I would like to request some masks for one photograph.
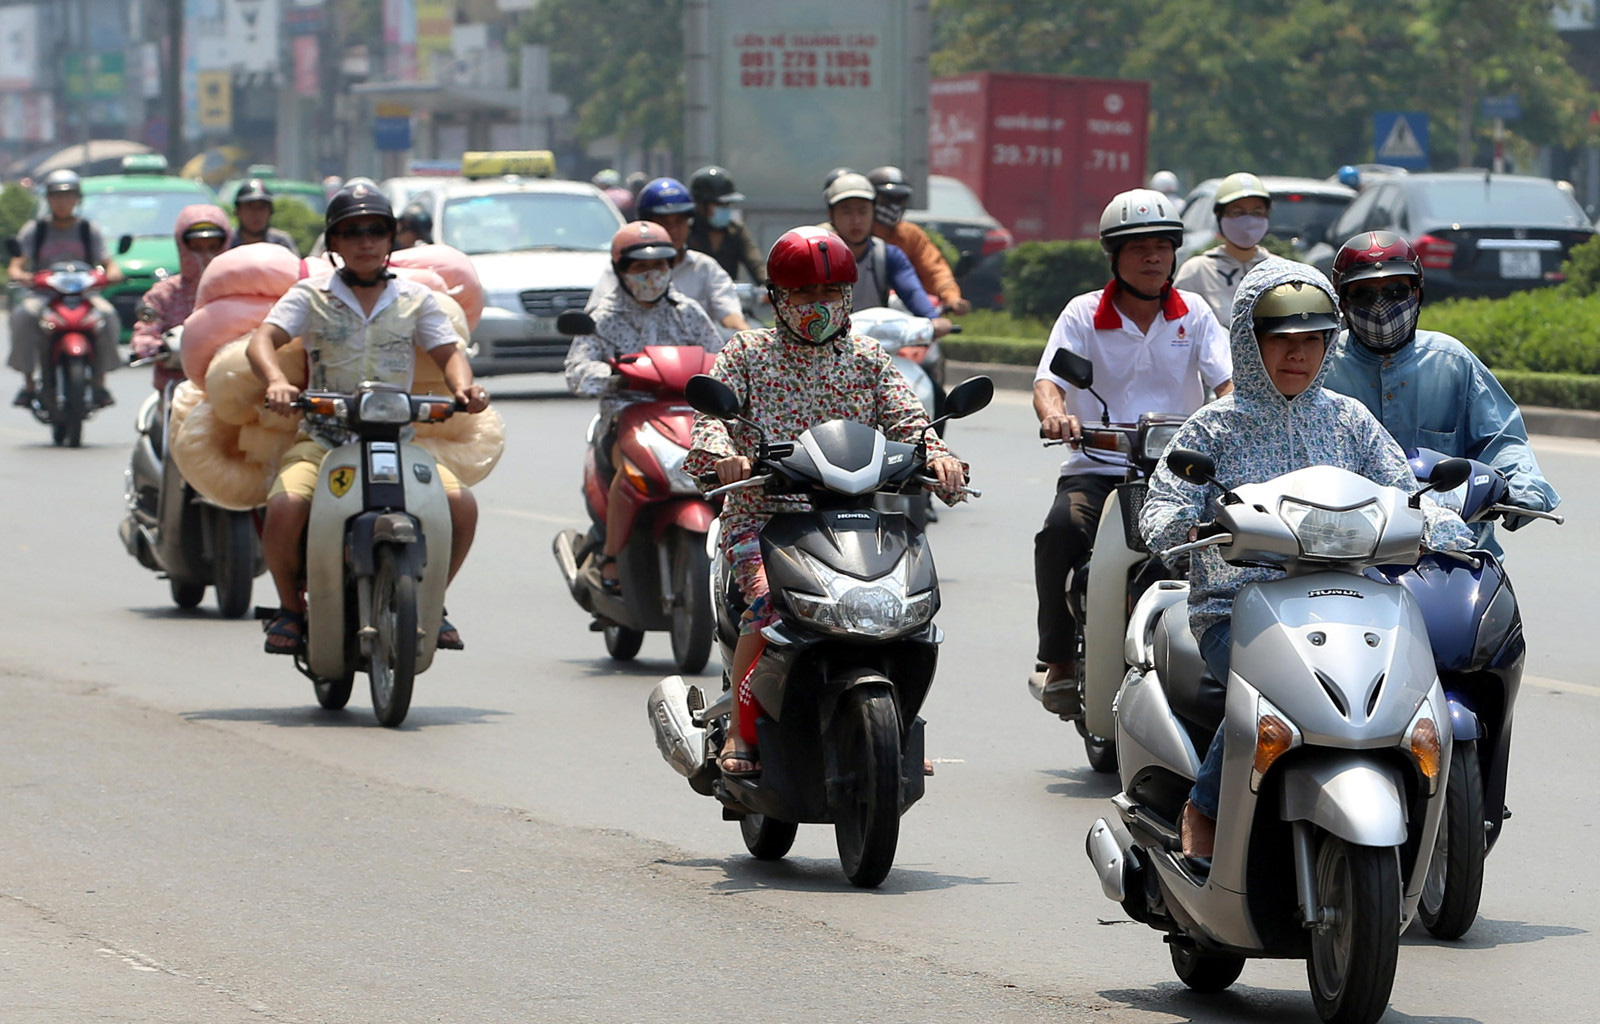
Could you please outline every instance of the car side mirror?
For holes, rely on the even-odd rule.
[[[1050,372],[1081,389],[1091,389],[1093,382],[1094,370],[1092,361],[1066,348],[1058,350],[1052,358],[1050,365]]]
[[[130,234],[124,234],[119,239],[117,249],[117,254],[120,255],[126,254],[132,247],[134,243],[134,237]]]
[[[579,336],[592,335],[596,328],[595,320],[587,313],[579,310],[569,310],[562,313],[557,317],[556,324],[557,331],[561,334],[574,337]]]
[[[965,381],[949,392],[945,401],[946,418],[957,419],[976,413],[989,405],[994,395],[994,384],[988,376],[976,376]]]
[[[696,411],[708,416],[724,420],[736,418],[740,407],[739,399],[730,387],[721,381],[706,374],[695,374],[685,385],[685,398]]]

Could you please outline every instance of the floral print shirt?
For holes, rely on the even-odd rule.
[[[791,341],[774,329],[742,331],[730,339],[717,358],[711,375],[728,385],[740,399],[744,417],[762,425],[771,441],[792,440],[809,428],[838,418],[875,426],[891,440],[912,444],[926,436],[929,459],[952,455],[941,439],[929,429],[927,413],[878,341],[844,331],[837,340],[818,346]],[[739,454],[754,458],[761,440],[754,428],[697,414],[685,470],[696,476],[711,472],[717,459]],[[808,508],[803,500],[767,495],[755,488],[730,492],[725,499],[724,516],[763,515]]]

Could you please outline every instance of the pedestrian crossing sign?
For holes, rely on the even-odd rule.
[[[1374,115],[1374,137],[1376,162],[1418,171],[1427,169],[1428,163],[1428,116],[1425,112],[1412,111],[1408,112],[1379,112]]]

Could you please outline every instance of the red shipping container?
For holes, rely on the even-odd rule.
[[[1142,81],[986,72],[933,80],[930,91],[930,172],[958,178],[975,191],[989,212],[1011,230],[1017,241],[1095,237],[1103,206],[1118,192],[1143,185],[1147,140],[1149,83]]]

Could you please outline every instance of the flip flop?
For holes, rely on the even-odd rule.
[[[617,565],[617,558],[613,556],[603,556],[598,565],[602,590],[606,593],[613,596],[621,596],[621,582],[619,576],[607,577],[604,572],[608,566],[615,570]]]
[[[461,639],[458,631],[445,616],[446,612],[442,611],[439,637],[436,643],[436,649],[449,650],[464,650],[464,643]],[[457,637],[453,640],[445,640],[446,633],[455,633]]]
[[[304,613],[288,611],[280,608],[273,619],[263,627],[268,637],[264,644],[265,653],[291,656],[303,654],[306,648],[305,635],[306,620]],[[271,641],[272,637],[287,638],[295,642],[289,645],[274,645]]]
[[[761,774],[761,767],[757,751],[750,749],[740,750],[736,749],[719,755],[718,760],[718,767],[722,774],[729,777],[740,778],[753,777]],[[726,767],[727,763],[740,761],[756,765],[753,769],[734,771]]]

